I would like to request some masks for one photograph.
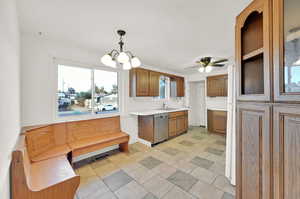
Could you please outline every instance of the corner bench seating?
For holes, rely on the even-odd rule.
[[[104,118],[91,120],[68,122],[41,126],[30,129],[20,135],[19,143],[13,153],[12,164],[12,185],[13,199],[46,199],[50,198],[73,199],[79,184],[79,176],[76,175],[72,167],[73,157],[75,157],[107,147],[118,144],[121,151],[128,152],[128,147],[129,135],[121,131],[120,126],[120,117],[112,117],[108,118]]]

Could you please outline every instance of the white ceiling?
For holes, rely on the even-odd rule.
[[[118,37],[115,30],[122,28],[128,32],[125,38],[125,48],[140,57],[143,64],[180,71],[187,66],[193,65],[193,61],[199,56],[210,55],[221,57],[229,57],[234,55],[234,31],[235,17],[251,0],[125,0],[32,0],[18,0],[18,9],[20,20],[21,31],[26,33],[35,34],[42,32],[45,37],[61,41],[71,42],[77,45],[94,50],[99,51],[99,57],[103,53],[117,47]]]

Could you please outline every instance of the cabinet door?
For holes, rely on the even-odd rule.
[[[185,96],[184,83],[184,78],[178,78],[176,79],[177,85],[177,97],[183,97]]]
[[[151,116],[138,116],[138,134],[139,138],[141,138],[148,141],[152,143],[154,142],[154,119],[153,115],[149,115]]]
[[[278,105],[274,107],[274,128],[273,137],[274,141],[273,146],[273,160],[274,168],[273,166],[274,178],[274,199],[300,199],[300,133],[300,106],[284,105]]]
[[[299,32],[300,22],[299,18],[300,2],[299,0],[274,0],[273,6],[274,8],[273,12],[274,26],[273,36],[274,68],[274,95],[275,101],[281,101],[300,102],[300,82],[299,78],[300,74],[300,36]]]
[[[149,71],[145,69],[143,69],[139,68],[141,69],[136,69],[136,96],[149,96]]]
[[[207,77],[207,96],[213,97],[222,96],[227,96],[227,80],[228,76],[226,75],[220,75],[216,76],[213,76]]]
[[[169,121],[169,137],[173,137],[176,136],[177,128],[177,119],[175,118],[170,118]]]
[[[272,46],[271,42],[272,29],[270,12],[271,6],[271,0],[255,0],[237,17],[236,26],[236,50],[237,88],[237,99],[241,101],[271,101],[271,69],[272,65],[271,58]]]
[[[177,118],[177,127],[176,132],[177,130],[177,135],[182,134],[185,130],[185,116],[180,116],[178,117]]]
[[[156,72],[154,72],[150,71],[149,74],[149,96],[159,96],[159,89],[160,73]]]
[[[227,112],[225,111],[214,111],[213,118],[213,131],[217,133],[226,134],[227,124]]]
[[[271,199],[271,185],[270,178],[271,180],[270,149],[271,145],[270,126],[270,105],[260,105],[238,104],[237,109],[237,132],[236,136],[237,156],[237,171],[236,175],[237,179],[236,196],[237,199]]]
[[[185,122],[184,123],[184,131],[187,131],[188,129],[188,115],[186,112],[186,115],[184,117]]]
[[[227,112],[225,111],[221,111],[209,110],[207,111],[208,125],[208,130],[211,132],[217,133],[226,134],[227,124]]]

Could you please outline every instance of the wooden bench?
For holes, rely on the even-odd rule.
[[[75,193],[79,183],[79,176],[76,176],[72,168],[73,158],[81,155],[99,150],[109,146],[118,145],[121,151],[128,152],[129,135],[121,131],[120,124],[120,117],[111,117],[107,118],[61,123],[57,124],[43,125],[31,128],[22,134],[17,149],[13,152],[12,171],[13,199],[57,198],[69,199],[73,199]],[[21,191],[22,197],[19,196]]]
[[[18,143],[16,148],[13,152],[12,157],[12,199],[49,199],[58,198],[69,199],[73,199],[80,182],[80,177],[75,174],[68,160],[65,156],[60,156],[46,160],[38,162],[31,162],[28,154],[26,146],[24,142],[24,136],[21,136]]]
[[[72,157],[75,157],[91,152],[110,146],[116,145],[118,144],[121,151],[127,152],[128,150],[129,135],[125,133],[121,132],[120,123],[120,117],[112,117],[108,118],[98,119],[93,120],[70,122],[66,123],[66,128],[69,135],[69,141],[68,143],[71,149],[72,153]]]

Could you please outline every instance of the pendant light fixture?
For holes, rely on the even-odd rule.
[[[115,49],[104,55],[101,59],[101,61],[104,65],[115,68],[118,66],[122,66],[124,70],[129,70],[132,68],[140,67],[141,63],[138,57],[134,56],[130,51],[124,51],[123,48],[124,44],[123,40],[123,36],[127,33],[123,30],[118,30],[117,32],[120,37],[119,45],[120,47],[119,51]]]

